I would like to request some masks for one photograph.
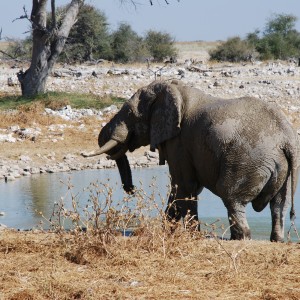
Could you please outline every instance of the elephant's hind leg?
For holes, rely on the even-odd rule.
[[[275,197],[271,200],[270,205],[272,220],[272,230],[270,238],[271,241],[279,242],[284,241],[284,225],[286,213],[289,206],[291,202],[291,180],[289,177],[286,182]]]
[[[264,186],[259,194],[256,198],[252,200],[252,205],[253,209],[257,212],[261,212],[267,205],[275,196],[284,184],[286,180],[288,167],[286,160],[284,156],[282,156],[280,161],[276,163],[273,171],[271,171],[271,175],[269,179]]]
[[[228,213],[228,218],[230,223],[231,239],[234,240],[251,239],[251,234],[249,226],[247,221],[245,207],[246,209],[246,205],[243,204],[236,201],[224,201],[224,203],[227,209]]]

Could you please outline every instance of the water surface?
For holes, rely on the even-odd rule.
[[[34,175],[27,177],[23,177],[15,181],[8,182],[0,181],[0,211],[6,214],[0,217],[0,222],[10,227],[21,229],[29,229],[37,226],[42,219],[40,212],[48,219],[53,212],[54,204],[63,200],[70,209],[72,196],[78,202],[81,209],[86,206],[91,195],[95,189],[91,187],[91,183],[101,187],[103,182],[113,189],[113,197],[115,205],[119,207],[126,196],[122,189],[118,171],[114,169],[109,170],[87,170],[70,173],[61,173]],[[169,187],[169,177],[167,167],[156,167],[154,168],[133,169],[133,179],[136,186],[149,197],[153,194],[157,205],[162,211],[164,208],[162,204],[166,199]],[[221,219],[215,224],[219,225],[224,224],[224,228],[228,227],[227,212],[221,200],[217,197],[207,190],[204,190],[199,197],[198,205],[199,209],[199,217],[201,221],[211,223]],[[255,212],[250,203],[247,207],[247,216],[253,238],[258,239],[268,239],[271,231],[271,220],[269,207],[267,207],[260,213]],[[298,188],[295,198],[295,203],[296,213],[300,213],[300,201],[296,201],[300,198],[300,192]],[[156,207],[151,212],[152,216],[159,213]],[[287,213],[286,228],[286,232],[290,224]],[[300,227],[300,219],[298,218],[296,222],[297,227]]]

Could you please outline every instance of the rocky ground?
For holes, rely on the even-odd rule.
[[[161,64],[117,65],[107,62],[102,62],[94,65],[62,66],[57,66],[48,81],[47,87],[49,91],[69,91],[81,93],[91,93],[103,96],[108,94],[125,98],[129,98],[140,87],[148,84],[154,80],[178,79],[188,85],[197,87],[207,93],[219,97],[228,98],[246,96],[253,96],[278,105],[288,116],[297,131],[300,127],[299,117],[300,109],[300,69],[295,61],[285,62],[280,61],[260,62],[260,61],[242,64],[222,63],[212,63],[207,60],[208,56],[205,52],[198,52],[197,59],[191,57],[187,60],[187,53],[182,53],[176,64]],[[84,159],[79,155],[83,151],[93,151],[97,146],[97,136],[101,128],[117,110],[117,106],[111,106],[101,111],[89,109],[77,110],[67,106],[59,111],[47,109],[42,113],[50,121],[41,127],[30,120],[30,126],[23,128],[17,123],[7,127],[0,128],[0,178],[10,180],[25,175],[30,175],[35,173],[77,170],[89,168],[103,168],[114,167],[114,162],[106,160],[104,156],[91,159]],[[0,67],[0,93],[11,94],[20,94],[20,88],[17,82],[16,74],[19,68],[27,66],[17,65],[10,66],[4,63]],[[157,154],[150,152],[146,147],[130,155],[130,161],[133,166],[157,165]]]

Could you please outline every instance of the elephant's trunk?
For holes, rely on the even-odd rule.
[[[100,155],[107,152],[112,149],[119,144],[118,143],[118,142],[114,140],[109,140],[106,144],[102,146],[99,150],[95,152],[90,154],[82,153],[80,154],[84,157],[91,157],[95,156]]]
[[[128,159],[126,155],[124,155],[117,159],[116,160],[117,166],[119,170],[120,175],[124,190],[129,194],[132,194],[134,191],[134,187],[132,181],[132,176],[130,167]]]

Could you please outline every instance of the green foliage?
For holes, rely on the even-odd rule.
[[[243,40],[239,37],[230,38],[216,49],[210,52],[211,60],[228,61],[235,62],[244,61],[257,56],[262,60],[273,59],[287,59],[293,57],[300,57],[300,33],[294,29],[297,18],[296,16],[288,14],[276,14],[266,22],[265,30],[262,33],[258,30],[248,34],[245,40]]]
[[[297,17],[293,15],[285,14],[275,14],[266,24],[265,29],[260,38],[259,35],[259,31],[252,33],[248,34],[247,41],[254,45],[256,49],[259,54],[261,59],[286,59],[291,57],[300,56],[300,33],[295,30],[295,22],[297,21]]]
[[[108,32],[108,25],[106,16],[101,11],[90,5],[84,5],[81,9],[79,16],[77,21],[71,30],[62,56],[71,61],[84,61],[102,58],[105,59],[112,59],[112,54],[110,44],[110,36]]]
[[[151,30],[146,34],[145,38],[140,36],[133,30],[129,24],[121,23],[115,32],[109,33],[108,23],[105,14],[91,5],[85,4],[81,9],[80,13],[77,21],[71,30],[63,51],[60,56],[59,60],[68,62],[68,63],[89,61],[101,59],[112,60],[123,63],[145,61],[145,59],[152,56],[157,61],[161,61],[167,57],[176,57],[177,54],[174,45],[174,40],[169,34]],[[30,59],[32,44],[32,35],[25,40],[12,43],[9,49],[9,55],[13,57]],[[57,27],[61,25],[67,6],[57,7],[56,14],[56,19]],[[53,27],[51,14],[49,13],[47,17],[47,28],[49,29]]]
[[[152,30],[148,31],[145,37],[145,42],[150,53],[153,58],[157,61],[162,61],[167,57],[176,57],[177,55],[176,48],[175,50],[174,44],[174,40],[168,33],[164,33],[156,31]]]
[[[215,49],[211,51],[210,52],[210,58],[211,60],[235,62],[246,61],[248,60],[255,55],[255,51],[253,45],[252,47],[251,43],[243,40],[242,41],[240,37],[232,37],[234,38],[230,38],[225,42],[220,45]]]
[[[125,23],[121,23],[116,31],[112,34],[111,41],[112,39],[111,45],[113,53],[113,57],[114,61],[125,63],[130,62],[143,60],[142,59],[148,55],[143,39],[139,37],[137,33],[133,31],[130,25]]]
[[[267,35],[278,34],[284,36],[288,35],[290,31],[294,30],[295,24],[296,20],[297,22],[297,17],[293,15],[285,14],[275,14],[273,18],[269,19],[269,21],[267,22],[264,34],[265,36]]]

